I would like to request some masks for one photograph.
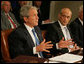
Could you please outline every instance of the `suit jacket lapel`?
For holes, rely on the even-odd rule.
[[[37,27],[34,28],[36,32],[40,43],[44,40],[43,39],[41,33],[39,32]]]
[[[77,23],[82,27],[83,27],[79,19],[77,18],[75,22]]]
[[[69,25],[67,25],[67,27],[69,31],[71,38],[73,38],[73,36],[69,27]]]
[[[53,26],[56,31],[58,32],[59,39],[60,39],[61,41],[62,37],[64,37],[62,30],[58,22],[59,21],[55,22]]]
[[[23,24],[22,28],[23,26],[23,30],[26,37],[25,38],[29,40],[26,40],[30,43],[26,43],[31,46],[29,47],[34,47],[35,46],[31,36],[25,26]]]
[[[6,26],[7,30],[9,28],[11,28],[11,26],[9,21],[7,17],[8,16],[6,16],[4,11],[1,11],[2,15],[1,13],[3,19],[2,20],[6,22],[4,23],[7,27]]]

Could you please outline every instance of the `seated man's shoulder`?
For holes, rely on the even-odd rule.
[[[68,25],[74,27],[78,27],[78,24],[74,21],[73,21]]]
[[[23,31],[23,30],[19,25],[16,29],[12,29],[14,30],[9,34],[11,35],[15,34],[13,35],[17,34],[21,34]]]

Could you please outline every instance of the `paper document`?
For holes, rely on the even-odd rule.
[[[60,62],[51,61],[47,62],[46,60],[44,63],[58,63]]]
[[[66,53],[65,54],[51,58],[48,59],[50,60],[57,61],[61,62],[72,63],[82,60],[83,56],[77,55]]]

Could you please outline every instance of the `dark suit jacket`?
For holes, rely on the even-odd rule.
[[[16,19],[19,24],[23,24],[25,22],[21,20],[23,19],[20,18],[20,11],[21,7],[17,2],[17,6],[12,10],[12,12],[15,16]]]
[[[80,47],[83,47],[83,27],[79,19],[77,17],[73,22],[69,23],[71,24],[69,25],[73,35],[74,35],[74,37],[77,43]]]
[[[38,26],[39,26],[41,30],[45,30],[46,28],[47,27],[42,24],[42,21],[48,20],[46,19],[49,19],[49,15],[50,7],[50,1],[42,1],[42,3],[40,7],[40,13],[38,12],[39,21],[38,24],[39,22]],[[33,4],[35,7],[34,1]]]
[[[77,18],[73,21],[75,22],[79,25],[80,25],[82,29],[83,27],[79,19]]]
[[[11,25],[7,17],[8,16],[6,16],[4,11],[1,11],[1,30],[4,30],[12,28],[11,27]],[[14,13],[9,12],[9,14],[13,20],[16,25],[18,26],[20,25],[16,22],[18,21],[16,20],[14,15],[12,14]]]
[[[53,49],[51,49],[51,54],[55,55],[59,53],[60,52],[64,52],[62,53],[68,52],[68,48],[66,52],[66,50],[64,51],[65,50],[61,51],[63,50],[57,50],[56,47],[56,43],[58,43],[62,38],[63,37],[64,37],[63,33],[60,26],[58,22],[56,22],[54,23],[48,27],[48,29],[46,35],[46,40],[48,41],[52,41],[53,45],[54,43]],[[67,27],[69,30],[71,37],[72,39],[73,37],[68,26]]]
[[[22,25],[20,26],[16,29],[10,34],[8,39],[9,43],[8,42],[9,46],[9,50],[11,57],[12,58],[13,58],[20,55],[27,55],[32,56],[36,56],[38,55],[34,55],[33,52],[33,47],[35,46],[33,41],[29,33],[25,27],[26,26]],[[44,41],[43,40],[42,35],[41,37],[41,33],[38,27],[36,25],[35,30],[36,32],[40,42]]]

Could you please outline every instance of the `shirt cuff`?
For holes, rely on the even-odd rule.
[[[33,47],[33,54],[38,54],[38,52],[36,52],[36,47]]]
[[[45,24],[44,20],[43,22],[42,20],[42,24]]]
[[[58,44],[57,42],[56,44],[56,48],[59,49]]]
[[[69,52],[71,52],[71,51],[68,47]]]

